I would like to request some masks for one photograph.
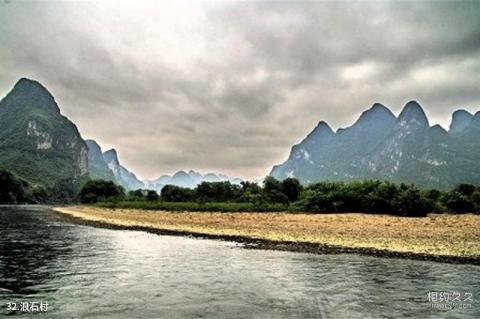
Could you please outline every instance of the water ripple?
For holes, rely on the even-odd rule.
[[[314,255],[284,252],[241,249],[231,243],[216,241],[154,235],[136,231],[118,231],[74,225],[62,219],[45,208],[26,208],[16,209],[1,207],[0,215],[0,305],[14,301],[48,301],[51,306],[48,318],[331,318],[479,318],[480,267],[417,261],[386,259],[354,255]],[[470,309],[444,311],[431,308],[426,301],[427,291],[456,291],[473,293],[474,301]],[[0,314],[6,310],[2,305]]]

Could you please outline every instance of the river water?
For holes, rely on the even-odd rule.
[[[111,230],[73,224],[44,207],[0,207],[0,314],[31,318],[294,318],[480,318],[480,266],[378,258],[355,255],[318,255],[273,251],[245,249],[235,243],[170,236],[160,236],[143,232]],[[18,304],[19,311],[9,311],[13,303]],[[44,305],[43,312],[31,305]],[[461,298],[452,303],[446,299]],[[21,303],[28,305],[21,311]]]

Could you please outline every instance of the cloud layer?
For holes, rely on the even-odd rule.
[[[18,78],[25,76],[39,80],[56,96],[62,111],[76,123],[85,138],[95,138],[104,148],[115,147],[124,163],[142,177],[151,178],[180,169],[194,168],[203,171],[213,171],[248,177],[265,175],[273,165],[286,159],[291,146],[308,133],[319,120],[325,120],[335,127],[349,126],[370,104],[380,101],[398,113],[406,101],[416,99],[423,105],[432,122],[447,126],[451,112],[458,107],[476,111],[480,105],[480,1],[406,2],[286,2],[159,2],[151,1],[51,2],[0,2],[0,68],[0,92],[6,93]]]

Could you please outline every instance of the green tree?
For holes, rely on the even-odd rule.
[[[128,192],[127,196],[127,200],[132,201],[140,201],[145,199],[146,197],[145,190],[141,189],[136,189],[138,190],[133,190]]]
[[[282,191],[282,183],[278,180],[273,177],[269,176],[268,176],[264,179],[263,186],[263,195],[267,200],[268,201],[275,203],[286,203],[288,202],[288,198]]]
[[[474,185],[470,184],[460,184],[454,188],[453,191],[455,191],[468,197],[469,197],[476,191],[476,187]]]
[[[194,196],[193,195],[193,190],[173,185],[166,185],[162,188],[161,193],[161,199],[165,201],[174,202],[183,202],[192,200]]]
[[[366,212],[388,214],[394,212],[394,203],[398,194],[398,189],[396,185],[392,183],[386,181],[377,185],[377,187],[366,195],[363,204]]]
[[[432,207],[432,212],[441,213],[446,211],[446,207],[443,204],[442,199],[445,193],[441,191],[436,189],[430,189],[422,192],[423,195],[425,199],[429,202]]]
[[[285,178],[281,183],[281,192],[287,197],[289,202],[293,202],[298,200],[299,199],[302,188],[301,184],[300,183],[297,179],[293,178]]]
[[[241,183],[240,194],[238,197],[238,201],[243,202],[247,202],[259,204],[262,202],[262,188],[256,183],[251,182],[247,181],[242,181]]]
[[[476,188],[478,189],[476,191],[472,193],[471,197],[472,203],[473,201],[474,209],[475,213],[480,213],[480,188]]]
[[[394,212],[402,216],[415,217],[423,217],[427,215],[427,213],[431,212],[432,208],[428,200],[424,197],[419,189],[412,185],[406,185],[404,184],[400,186],[400,191],[394,202]]]
[[[464,193],[459,192],[458,190],[454,189],[446,194],[442,199],[444,204],[450,212],[457,213],[466,213],[474,211],[474,204],[472,200]]]
[[[159,200],[160,197],[156,191],[152,190],[148,190],[146,196],[145,196],[148,201],[155,201]]]
[[[47,190],[50,195],[50,199],[55,202],[66,203],[70,202],[75,199],[76,192],[75,191],[76,183],[70,178],[66,178],[60,180]]]
[[[301,210],[318,213],[327,212],[333,212],[334,208],[333,207],[333,202],[331,194],[321,192],[315,189],[307,188],[302,193],[300,199],[296,204],[296,207]]]
[[[99,180],[89,180],[83,187],[80,192],[80,201],[84,203],[94,203],[99,201],[114,200],[121,200],[124,196],[124,190],[121,186],[117,185],[111,181]]]
[[[0,170],[0,204],[15,204],[20,203],[24,201],[25,192],[25,188],[28,184],[18,179],[12,174],[9,172],[4,170]]]
[[[234,200],[239,197],[240,191],[240,187],[236,185],[232,185],[229,181],[223,181],[221,182],[203,182],[198,185],[195,190],[195,195],[197,200],[208,201],[230,201]]]

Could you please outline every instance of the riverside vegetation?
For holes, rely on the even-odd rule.
[[[280,211],[322,213],[362,212],[367,213],[417,217],[424,216],[428,213],[480,213],[480,187],[469,184],[461,184],[450,190],[444,191],[433,189],[420,189],[413,185],[402,184],[398,185],[387,181],[377,181],[371,180],[346,183],[342,182],[321,182],[303,186],[294,178],[286,178],[282,182],[272,177],[266,177],[262,186],[251,182],[243,182],[239,185],[228,182],[203,182],[193,189],[170,185],[163,187],[160,194],[153,190],[140,189],[127,192],[120,186],[111,181],[91,180],[84,185],[77,197],[77,201],[107,208],[128,208],[158,210],[185,211],[263,212],[276,212]],[[22,204],[62,202],[61,189],[47,189],[30,183],[5,170],[0,170],[0,204]]]
[[[92,180],[86,183],[79,195],[80,202],[107,208],[125,208],[155,210],[184,211],[260,212],[276,212],[283,211],[292,212],[333,213],[356,212],[376,214],[387,214],[411,217],[420,217],[430,213],[480,213],[480,187],[469,184],[462,184],[448,191],[442,191],[434,189],[421,189],[411,185],[371,180],[346,183],[342,182],[323,182],[302,186],[297,179],[289,178],[280,181],[272,177],[266,177],[262,186],[255,183],[243,182],[238,186],[229,182],[203,182],[193,189],[169,185],[163,187],[160,194],[151,190],[138,190],[125,193],[124,189],[110,181]]]
[[[151,190],[137,190],[126,193],[123,188],[110,181],[92,180],[86,183],[79,195],[80,202],[88,205],[55,208],[56,211],[81,223],[117,229],[131,229],[171,235],[187,235],[240,241],[254,248],[287,250],[318,253],[358,253],[368,255],[478,264],[480,260],[479,241],[480,216],[471,213],[478,214],[480,205],[480,187],[468,184],[462,184],[448,191],[420,189],[413,185],[401,184],[397,185],[387,181],[324,182],[303,186],[297,179],[289,178],[280,181],[272,177],[266,177],[262,186],[247,181],[237,185],[226,182],[203,182],[193,189],[169,185],[163,187],[160,194]]]

